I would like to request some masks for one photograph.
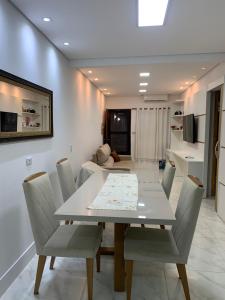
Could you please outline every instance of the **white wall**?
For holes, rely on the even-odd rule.
[[[106,97],[106,109],[128,109],[140,107],[160,107],[164,105],[168,106],[172,106],[172,102],[176,99],[178,99],[181,97],[178,95],[174,95],[176,96],[169,96],[169,101],[154,101],[144,102],[143,97],[143,96],[130,97],[124,96],[125,97],[120,97],[110,96]]]
[[[185,114],[192,113],[199,116],[198,118],[199,122],[198,135],[198,143],[194,144],[184,143],[182,145],[183,149],[188,152],[204,158],[205,145],[206,117],[206,110],[207,92],[213,88],[222,84],[224,84],[225,68],[225,63],[221,63],[212,70],[205,75],[202,79],[197,82],[184,93],[183,97],[185,101],[184,112]],[[217,205],[217,210],[218,214],[225,223],[225,200],[224,196],[225,188],[225,173],[224,169],[225,155],[225,146],[224,142],[225,130],[225,87],[223,86],[222,112],[221,129],[220,157],[219,160],[218,186]],[[207,171],[205,167],[204,174],[204,184],[206,184],[207,176],[206,177]]]
[[[194,144],[183,142],[182,147],[185,150],[200,157],[204,157],[205,133],[206,109],[206,99],[207,91],[211,88],[215,87],[218,82],[218,85],[223,83],[224,79],[225,71],[225,63],[221,63],[216,67],[212,70],[207,73],[207,74],[194,84],[188,89],[186,91],[182,96],[185,102],[184,107],[184,114],[188,114],[193,113],[198,117],[198,142]]]
[[[22,182],[25,177],[37,171],[44,170],[50,173],[58,201],[62,201],[56,174],[55,164],[58,159],[66,156],[70,158],[75,175],[76,175],[82,162],[90,158],[92,154],[102,142],[101,129],[102,118],[104,109],[104,97],[80,72],[71,69],[67,60],[39,31],[6,0],[1,0],[0,5],[0,68],[28,80],[52,90],[54,94],[53,102],[54,114],[54,138],[27,141],[5,144],[0,144],[0,254],[0,295],[8,285],[22,269],[33,254],[32,244],[33,240],[24,197],[22,189]],[[28,155],[33,157],[33,164],[29,169],[25,165],[25,159]],[[68,152],[71,144],[73,148],[73,153]]]

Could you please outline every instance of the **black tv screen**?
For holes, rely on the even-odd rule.
[[[0,131],[3,132],[17,132],[17,113],[5,112],[0,112]]]
[[[190,115],[185,115],[183,118],[183,140],[190,143],[195,143],[196,139],[196,135],[195,122],[194,114],[188,114]]]

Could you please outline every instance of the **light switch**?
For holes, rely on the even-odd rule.
[[[31,166],[32,164],[32,157],[26,157],[26,166]]]

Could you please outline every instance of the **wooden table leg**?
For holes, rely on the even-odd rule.
[[[122,292],[125,291],[125,272],[124,251],[124,239],[125,231],[127,227],[127,224],[123,224],[115,223],[114,226],[114,252],[115,250],[114,259],[114,290],[118,292]]]

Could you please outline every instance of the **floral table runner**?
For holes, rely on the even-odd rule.
[[[87,207],[90,209],[100,209],[107,210],[105,209],[114,210],[137,210],[138,192],[138,180],[136,174],[114,174],[110,173],[107,178],[107,179],[99,193],[92,203]]]

